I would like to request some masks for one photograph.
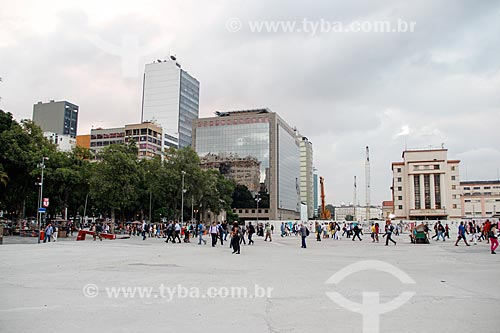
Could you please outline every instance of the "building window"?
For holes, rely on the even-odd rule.
[[[464,187],[464,190],[470,190],[470,187]]]
[[[434,176],[434,183],[435,201],[435,205],[436,209],[440,209],[441,207],[441,192],[440,175],[436,174]]]
[[[452,190],[456,190],[456,185],[452,185]]]
[[[402,191],[402,187],[398,187],[397,189],[398,191]]]
[[[456,180],[456,177],[455,176],[451,176],[451,180]]]
[[[402,180],[401,176],[400,178],[399,176],[397,179],[397,182],[401,182]]]
[[[403,170],[401,168],[397,168],[397,172],[399,173]]]
[[[398,196],[398,200],[403,200],[402,196]]]
[[[457,208],[457,204],[453,204],[452,206],[455,210]]]
[[[417,209],[421,209],[420,186],[420,178],[418,175],[414,177],[414,194],[415,208]]]
[[[403,208],[403,206],[402,205],[398,205],[398,209],[402,210]]]
[[[434,165],[434,170],[439,170],[440,168],[440,166],[438,165]]]
[[[430,209],[431,207],[430,188],[430,176],[431,175],[428,174],[424,175],[424,191],[425,199],[425,209]]]
[[[451,171],[455,171],[456,169],[455,165],[454,167],[453,165],[451,168]]]

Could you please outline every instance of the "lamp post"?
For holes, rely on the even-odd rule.
[[[41,225],[42,212],[40,212],[41,207],[42,209],[43,195],[43,187],[44,177],[45,161],[50,159],[47,157],[42,157],[42,163],[38,165],[41,169],[41,179],[39,184],[40,186],[39,196],[38,209],[37,215],[38,219],[38,232],[39,230],[38,237],[38,243],[40,243]]]
[[[256,204],[256,214],[257,214],[256,216],[257,226],[259,222],[259,203],[261,200],[260,196],[259,198],[259,193],[257,193],[255,198]]]
[[[183,213],[184,195],[185,191],[184,186],[184,178],[186,173],[185,171],[181,171],[182,179],[182,183],[181,200],[181,224],[182,226],[184,221],[183,218]]]

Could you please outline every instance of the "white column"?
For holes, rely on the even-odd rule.
[[[429,175],[430,179],[430,195],[431,205],[431,209],[435,209],[436,208],[435,199],[435,187],[434,178],[434,174],[431,174]]]
[[[420,174],[420,189],[421,205],[421,209],[425,209],[425,191],[424,178],[424,174]]]
[[[453,207],[449,207],[450,200],[448,200],[447,195],[447,186],[449,185],[449,181],[448,183],[445,178],[445,174],[441,173],[440,175],[441,193],[441,207],[443,210],[443,206],[446,210],[446,212],[449,216],[450,214],[450,209]]]

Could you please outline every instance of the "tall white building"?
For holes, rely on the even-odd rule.
[[[145,66],[145,71],[143,81],[142,116],[141,121],[155,122],[163,128],[163,147],[181,147],[191,146],[192,123],[194,119],[197,119],[199,114],[199,81],[186,72],[177,61],[175,57],[170,57],[170,59],[164,60],[158,60]]]
[[[305,137],[299,135],[298,133],[298,137],[300,148],[300,194],[301,202],[307,206],[307,215],[309,219],[312,219],[314,215],[314,190],[313,167],[313,152],[312,143]]]
[[[397,219],[419,220],[432,219],[453,219],[461,217],[461,194],[459,174],[459,160],[447,160],[447,149],[417,149],[415,150],[405,150],[402,156],[404,161],[392,163],[393,179],[392,187],[394,206],[394,213]]]

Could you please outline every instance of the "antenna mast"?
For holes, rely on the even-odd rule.
[[[370,163],[369,152],[369,148],[370,147],[366,146],[366,151],[365,172],[365,183],[366,189],[365,187],[366,193],[366,221],[370,221]]]

